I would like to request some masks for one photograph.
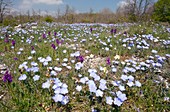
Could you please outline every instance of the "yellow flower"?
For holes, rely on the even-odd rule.
[[[103,69],[104,73],[108,72],[107,71],[107,68],[105,66]]]

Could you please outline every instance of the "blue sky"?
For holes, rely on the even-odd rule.
[[[108,8],[112,10],[112,11],[116,11],[116,10],[118,6],[123,0],[14,0],[14,4],[13,6],[16,10],[24,12],[25,11],[35,9],[33,10],[38,10],[40,9],[41,11],[56,12],[59,7],[62,13],[63,12],[65,8],[66,5],[68,5],[73,8],[74,8],[76,12],[89,12],[90,10],[90,8],[92,8],[94,12],[98,12],[105,8]]]

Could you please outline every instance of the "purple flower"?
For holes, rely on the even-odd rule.
[[[48,31],[48,35],[51,35],[51,33],[52,32]]]
[[[31,50],[34,50],[34,46],[31,46]]]
[[[44,34],[42,36],[44,40],[46,38],[46,34]]]
[[[8,82],[6,81],[11,82],[12,82],[12,76],[11,75],[7,70],[2,78],[3,80],[3,82]]]
[[[58,39],[56,39],[56,43],[59,45],[60,45],[65,41],[61,40],[61,41]]]
[[[16,44],[15,40],[12,40],[11,44],[12,42],[12,46],[15,46],[15,42]]]
[[[56,47],[55,44],[51,44],[51,46],[55,51]]]
[[[115,29],[111,29],[111,31],[110,31],[113,36],[113,32],[115,35],[117,30]]]
[[[5,43],[8,43],[9,41],[8,37],[7,36],[4,40]]]
[[[18,60],[18,58],[16,57],[14,57],[14,60]]]
[[[77,60],[80,61],[82,63],[84,60],[83,56],[79,56],[75,58],[79,59]]]
[[[128,34],[126,33],[128,32],[124,31],[124,35]]]
[[[110,65],[111,63],[109,56],[106,60],[107,65]]]
[[[56,34],[58,33],[54,32],[54,36],[58,35]]]
[[[93,29],[91,27],[90,30],[92,34]]]

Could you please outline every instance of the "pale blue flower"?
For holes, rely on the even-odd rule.
[[[63,98],[64,96],[60,94],[54,94],[56,95],[51,98],[56,102],[62,102],[63,100]]]
[[[34,81],[38,81],[40,77],[39,75],[35,75],[33,78]]]
[[[91,92],[94,92],[95,93],[97,89],[96,85],[93,80],[89,80],[87,84],[88,84],[89,88],[90,93]]]
[[[42,84],[42,88],[49,88],[51,84],[50,80],[47,80],[46,82]]]
[[[106,97],[106,103],[110,105],[112,105],[113,101],[112,97]]]
[[[141,83],[139,81],[135,81],[135,85],[138,87],[141,87]]]
[[[100,97],[98,96],[103,97],[103,91],[102,91],[99,89],[95,92],[97,97]]]
[[[123,75],[122,74],[121,79],[124,81],[128,80],[128,76],[127,75]]]
[[[75,64],[75,69],[78,70],[82,68],[83,67],[83,63],[79,62]]]
[[[119,89],[122,91],[125,91],[125,87],[121,85],[119,85]]]
[[[24,74],[20,76],[18,80],[26,80],[27,76],[28,75]]]
[[[77,91],[81,91],[82,90],[82,86],[77,85],[76,89]]]
[[[80,82],[84,84],[89,80],[88,77],[84,77],[80,79]]]
[[[122,103],[126,100],[127,100],[126,94],[123,94],[121,91],[117,91],[119,92],[116,92],[117,97],[115,98],[114,99],[114,104],[120,106],[121,106]]]

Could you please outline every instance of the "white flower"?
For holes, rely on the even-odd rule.
[[[73,68],[70,66],[66,66],[67,69],[71,70]]]
[[[120,81],[112,81],[112,84],[115,86],[119,86],[120,85]]]
[[[49,65],[48,64],[48,62],[46,61],[42,64],[45,66]]]
[[[34,82],[35,81],[39,80],[40,76],[39,75],[35,75],[33,78]]]
[[[125,87],[121,85],[119,85],[119,89],[122,91],[125,91]]]
[[[20,51],[16,53],[19,55],[22,53]]]
[[[28,60],[32,59],[32,56],[30,56],[29,55]]]
[[[54,94],[56,95],[52,97],[55,102],[62,102],[64,96],[60,94]]]
[[[112,68],[112,72],[115,72],[113,73],[117,72],[117,69],[116,68]]]
[[[94,92],[95,93],[97,89],[96,85],[93,80],[89,80],[87,84],[88,84],[89,88],[90,93],[91,92]]]
[[[124,82],[125,81],[128,79],[128,76],[126,75],[122,75],[121,78]]]
[[[135,85],[134,84],[132,81],[128,81],[127,84],[130,88],[131,87]]]
[[[50,74],[56,76],[58,74],[56,72],[52,70]]]
[[[88,77],[84,77],[80,79],[80,82],[84,84],[89,80]]]
[[[117,97],[115,98],[114,99],[114,104],[120,106],[121,106],[122,103],[126,100],[127,100],[126,94],[123,94],[121,91],[117,91],[119,92],[116,92]]]
[[[102,92],[99,88],[96,92],[96,96],[98,97],[100,97],[98,96],[103,97],[103,90]]]
[[[66,67],[67,65],[67,63],[62,63],[62,66]]]
[[[68,58],[64,58],[63,61],[66,62],[68,61]]]
[[[68,50],[63,50],[64,55],[67,51]]]
[[[31,54],[35,54],[36,52],[37,51],[33,50],[32,49]]]
[[[68,96],[64,96],[62,102],[60,102],[64,105],[66,105],[69,101],[69,100]]]
[[[78,70],[82,68],[83,67],[83,63],[79,62],[75,64],[75,69]]]
[[[141,87],[141,83],[139,81],[135,81],[135,85],[138,87]]]
[[[55,70],[59,72],[62,71],[62,68],[56,67],[54,67],[54,71]]]
[[[106,49],[104,50],[109,51],[109,48],[107,47],[104,48]]]
[[[79,86],[79,84],[76,88],[77,91],[81,91],[82,90],[82,86]]]
[[[155,54],[157,54],[159,52],[155,50],[150,51]]]
[[[112,105],[113,101],[112,97],[106,97],[106,103],[110,105]]]
[[[42,84],[42,88],[49,88],[51,84],[50,81],[51,80],[47,80],[46,82]]]
[[[26,74],[24,74],[20,76],[18,80],[25,80],[27,78]]]
[[[47,56],[46,58],[46,62],[47,60],[48,62],[53,60],[52,59],[50,56]]]

